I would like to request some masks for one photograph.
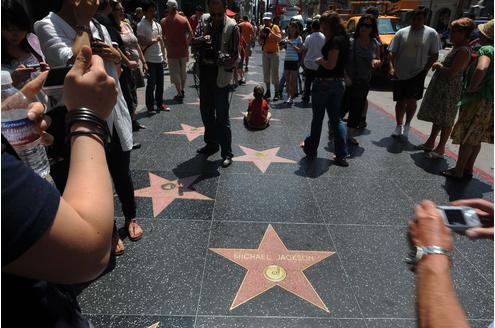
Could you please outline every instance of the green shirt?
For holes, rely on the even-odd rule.
[[[476,92],[468,94],[464,92],[459,105],[463,105],[483,99],[493,101],[494,94],[493,93],[494,85],[493,62],[494,49],[493,45],[486,45],[481,47],[478,51],[478,57],[484,56],[488,56],[491,60],[489,68],[483,80],[480,85],[480,88]],[[467,71],[464,82],[464,91],[468,89],[470,84],[477,65],[477,61],[473,61],[468,68]]]

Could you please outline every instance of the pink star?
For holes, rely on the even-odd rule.
[[[247,147],[240,146],[240,147],[246,155],[232,158],[236,161],[253,162],[264,174],[271,163],[295,163],[295,161],[280,157],[276,155],[280,148],[281,147],[277,147],[273,148],[262,151],[255,150]]]
[[[200,136],[204,135],[204,127],[195,127],[185,124],[181,124],[182,130],[172,131],[168,132],[164,132],[164,134],[166,134],[185,135],[187,137],[188,141],[192,141]]]
[[[156,217],[176,199],[207,200],[212,200],[212,199],[188,188],[199,176],[198,175],[172,180],[168,180],[149,172],[150,186],[148,187],[137,190],[134,193],[136,197],[145,197],[152,198],[153,212],[154,217]]]
[[[330,312],[306,276],[303,271],[322,261],[336,253],[329,251],[289,250],[271,225],[268,225],[267,229],[257,249],[240,249],[218,248],[210,248],[210,250],[247,269],[247,271],[230,308],[232,310],[269,290],[274,287],[278,286],[316,306],[326,312]]]

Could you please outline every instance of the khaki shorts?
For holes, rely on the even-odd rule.
[[[265,83],[268,84],[271,82],[272,84],[277,85],[279,84],[279,57],[278,53],[274,53],[270,54],[266,53],[263,53],[263,78]]]
[[[186,66],[188,58],[186,57],[182,57],[184,58],[168,58],[168,65],[170,76],[170,80],[172,84],[178,83],[185,84],[186,79],[187,75],[187,71]]]

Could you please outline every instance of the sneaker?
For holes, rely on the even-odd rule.
[[[159,106],[157,106],[157,112],[162,111],[168,112],[172,109],[164,104],[163,104]]]
[[[293,99],[289,97],[285,102],[287,104],[293,104]]]
[[[231,165],[232,163],[232,158],[228,156],[224,158],[221,165],[224,169],[225,168]]]
[[[408,137],[410,129],[410,125],[404,125],[402,136],[406,139],[408,139]]]
[[[403,126],[401,125],[397,125],[395,129],[392,134],[392,137],[399,138],[403,133]]]

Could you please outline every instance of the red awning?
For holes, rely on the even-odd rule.
[[[226,9],[226,14],[227,16],[232,18],[233,17],[237,14],[236,13],[229,9]]]

